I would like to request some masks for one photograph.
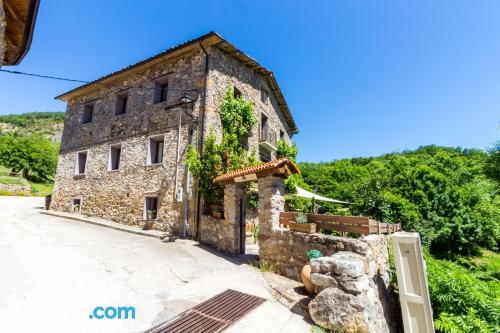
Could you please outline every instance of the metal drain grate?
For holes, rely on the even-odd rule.
[[[187,332],[194,333],[198,332],[209,333],[219,332],[227,328],[243,317],[252,310],[264,302],[265,299],[230,289],[221,293],[180,314],[177,318],[171,321],[160,324],[145,332],[146,333],[174,333]]]

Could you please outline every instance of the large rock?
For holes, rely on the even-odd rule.
[[[357,278],[363,276],[367,271],[367,264],[366,260],[363,256],[347,251],[342,251],[336,253],[329,257],[333,271],[336,274],[340,276],[346,276],[350,278]]]
[[[364,333],[369,332],[368,327],[363,313],[364,305],[359,301],[357,297],[347,293],[337,288],[327,288],[318,294],[309,304],[309,312],[314,322],[322,327],[347,333]]]

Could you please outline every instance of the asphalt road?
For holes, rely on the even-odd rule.
[[[226,257],[190,241],[163,242],[159,240],[39,213],[43,205],[44,198],[0,197],[0,332],[141,332],[229,288],[238,290],[268,299],[265,303],[225,332],[309,332],[309,325],[296,315],[274,300],[265,287],[259,271],[230,257]],[[134,306],[136,319],[89,319],[96,306]]]

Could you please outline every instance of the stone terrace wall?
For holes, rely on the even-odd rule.
[[[387,237],[383,236],[373,235],[358,239],[339,237],[321,234],[309,234],[291,231],[284,228],[275,228],[270,236],[264,238],[259,240],[259,254],[261,259],[266,261],[273,265],[280,274],[292,279],[300,281],[299,274],[301,269],[308,261],[307,252],[312,249],[320,250],[324,256],[329,256],[339,251],[350,251],[365,256],[372,266],[383,275],[388,271]]]
[[[272,268],[282,275],[300,281],[300,272],[302,268],[308,261],[307,252],[312,249],[320,250],[324,256],[311,262],[312,273],[310,278],[316,286],[316,296],[309,305],[309,311],[313,320],[318,324],[324,327],[344,332],[398,332],[400,310],[395,299],[395,295],[388,289],[389,279],[389,258],[387,237],[383,235],[371,235],[357,239],[318,234],[307,234],[274,227],[271,235],[267,235],[264,239],[259,236],[259,253],[261,261],[269,262]]]

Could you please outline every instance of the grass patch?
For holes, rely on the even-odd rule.
[[[28,182],[23,178],[14,176],[10,176],[0,175],[0,184],[17,185],[28,185]]]
[[[7,176],[12,170],[1,165],[0,166],[0,184],[30,186],[31,188],[31,192],[26,191],[18,192],[11,192],[3,190],[0,190],[0,196],[44,196],[52,194],[54,183],[38,183],[29,181],[24,178],[15,176]]]
[[[28,182],[31,186],[31,195],[36,196],[44,196],[52,194],[54,184],[52,183],[40,183]]]

